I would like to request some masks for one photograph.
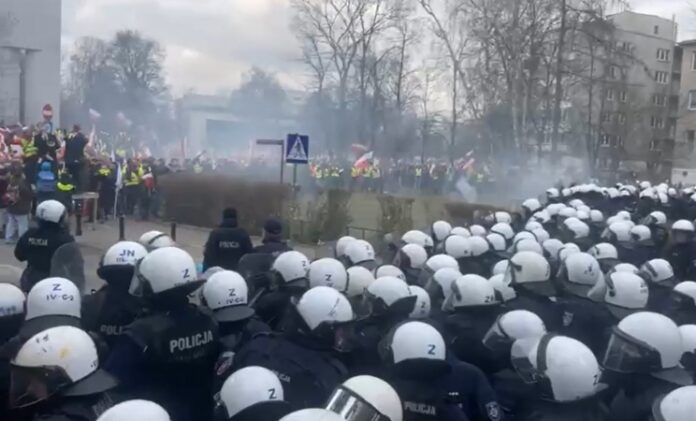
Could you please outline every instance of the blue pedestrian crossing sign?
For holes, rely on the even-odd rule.
[[[287,136],[285,156],[286,158],[286,163],[297,164],[307,164],[309,159],[309,135],[289,134]]]

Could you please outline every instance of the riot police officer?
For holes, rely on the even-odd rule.
[[[170,414],[173,420],[185,420],[210,419],[212,408],[212,383],[213,367],[219,352],[218,327],[213,318],[188,302],[188,295],[204,284],[196,278],[196,265],[191,256],[183,250],[171,246],[154,250],[142,259],[136,270],[131,291],[134,295],[143,297],[151,311],[147,316],[135,320],[125,331],[113,348],[105,367],[118,377],[120,381],[143,396],[160,403]]]
[[[423,266],[428,259],[428,255],[425,248],[417,244],[406,244],[400,248],[394,259],[394,266],[398,267],[406,276],[406,282],[409,284],[416,284]]]
[[[18,261],[27,263],[27,267],[22,277],[21,284],[23,291],[27,292],[39,281],[49,276],[51,272],[51,264],[54,253],[63,245],[74,242],[74,238],[70,234],[65,224],[66,208],[60,202],[53,200],[46,200],[38,205],[36,211],[37,227],[29,229],[19,240],[15,248],[14,254]]]
[[[696,243],[694,243],[694,234],[695,230],[692,222],[687,220],[678,220],[673,223],[671,227],[672,241],[667,247],[664,254],[665,259],[671,264],[677,278],[681,280],[689,279],[694,272],[692,267],[692,263],[696,254]]]
[[[285,398],[295,409],[318,406],[324,403],[334,388],[346,377],[347,371],[345,367],[336,357],[336,351],[344,351],[348,343],[347,338],[354,316],[351,306],[347,299],[332,287],[318,286],[307,291],[297,300],[293,300],[286,316],[285,329],[282,334],[259,334],[239,349],[234,358],[234,369],[255,366],[264,367],[276,373],[284,385]]]
[[[214,421],[277,421],[291,411],[291,405],[284,400],[284,389],[276,374],[265,368],[257,366],[249,366],[235,372],[227,378],[216,396],[217,403],[215,408]]]
[[[619,421],[646,421],[650,419],[652,402],[659,396],[679,387],[692,384],[693,378],[679,365],[683,351],[680,331],[672,320],[658,313],[646,312],[638,312],[625,317],[615,328],[609,341],[601,364],[612,376],[613,386],[620,389],[611,402],[609,419]]]
[[[649,295],[648,308],[649,310],[661,313],[667,310],[670,302],[670,298],[672,290],[677,283],[672,266],[669,262],[663,259],[653,259],[642,265],[640,269],[639,275],[645,279],[650,293]]]
[[[111,407],[100,416],[96,421],[120,421],[124,420],[135,421],[171,421],[170,417],[166,410],[159,405],[150,401],[136,399],[122,402]]]
[[[263,235],[262,244],[253,249],[254,253],[260,253],[269,254],[276,257],[284,252],[293,250],[283,239],[283,230],[282,223],[278,220],[274,218],[270,218],[265,223],[263,229]]]
[[[326,405],[326,409],[341,415],[343,419],[356,421],[366,420],[400,421],[404,420],[401,400],[395,389],[382,379],[371,376],[363,375],[353,377],[345,381],[334,390]]]
[[[652,415],[654,420],[667,421],[687,421],[691,419],[696,411],[696,386],[685,386],[675,390],[664,396],[658,397],[653,405]]]
[[[7,283],[0,283],[0,344],[4,344],[18,333],[25,316],[25,306],[26,298],[24,294],[17,286]],[[7,390],[10,381],[7,362],[14,355],[8,355],[4,357],[5,362],[0,360],[0,396],[7,396]],[[0,419],[5,419],[10,416],[7,413],[7,403],[5,399],[0,405]]]
[[[33,413],[33,419],[54,421],[71,420],[81,420],[94,421],[107,409],[115,404],[117,397],[112,393],[117,384],[116,379],[100,368],[97,348],[91,337],[85,332],[78,328],[70,326],[58,326],[39,332],[22,345],[12,362],[9,401],[12,408],[29,408]]]
[[[687,324],[696,324],[696,282],[690,281],[685,281],[675,285],[675,286],[670,297],[671,302],[664,313],[674,320],[678,325]]]
[[[139,243],[124,241],[111,246],[101,259],[97,275],[106,282],[105,286],[92,294],[84,297],[82,308],[83,327],[87,330],[97,332],[103,337],[108,346],[112,346],[125,329],[143,310],[143,301],[128,292],[134,274],[135,266],[138,261],[147,255],[147,250]]]
[[[308,275],[310,263],[305,255],[296,251],[290,251],[282,254],[276,258],[271,267],[271,290],[259,298],[254,308],[261,320],[276,330],[280,326],[287,309],[289,306],[292,298],[298,298],[308,289],[309,285]]]
[[[481,371],[474,366],[447,357],[447,347],[441,334],[431,325],[416,321],[410,321],[395,326],[383,339],[379,344],[381,357],[386,365],[383,376],[395,389],[403,403],[405,421],[439,420],[443,421],[478,420],[500,421],[503,416],[492,388]]]
[[[340,292],[345,292],[348,287],[348,275],[345,267],[339,260],[331,258],[322,258],[310,263],[308,276],[310,288],[317,286],[326,286],[331,287]],[[356,243],[360,240],[357,240],[350,244]]]
[[[373,246],[368,242],[364,240],[356,240],[349,243],[345,250],[345,259],[346,267],[350,267],[358,265],[362,266],[370,270],[374,270],[376,268],[375,253]]]

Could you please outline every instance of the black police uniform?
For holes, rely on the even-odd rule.
[[[534,313],[540,317],[546,326],[548,332],[559,331],[562,326],[562,311],[558,306],[547,297],[528,292],[521,288],[516,288],[517,298],[516,298],[505,303],[507,311],[518,310],[527,310]]]
[[[224,382],[233,372],[233,368],[234,358],[239,349],[252,339],[258,335],[271,333],[271,328],[266,324],[252,316],[251,318],[234,322],[225,322],[219,321],[221,353],[215,364],[215,383],[212,389],[216,391],[220,390]]]
[[[238,227],[236,218],[224,219],[220,226],[211,232],[205,246],[203,265],[203,270],[217,266],[229,270],[236,270],[238,263],[242,256],[253,252],[253,246],[250,238],[247,232],[243,229]]]
[[[680,280],[693,279],[692,275],[696,275],[696,266],[694,266],[694,261],[696,257],[696,243],[690,241],[685,243],[680,243],[668,245],[663,257],[671,264],[676,278]]]
[[[650,421],[652,418],[652,404],[657,397],[668,393],[681,386],[664,380],[658,379],[646,374],[640,375],[635,374],[619,378],[620,385],[620,389],[611,402],[610,407],[610,414],[607,419],[613,421]]]
[[[82,306],[82,325],[84,329],[96,332],[101,336],[109,348],[115,345],[119,338],[130,324],[146,311],[144,301],[130,294],[126,291],[120,291],[108,285],[91,294],[83,297]]]
[[[261,245],[255,247],[253,250],[254,253],[262,253],[269,254],[276,257],[284,252],[293,250],[285,241],[279,240],[264,239]]]
[[[515,421],[601,421],[611,420],[607,418],[608,410],[601,400],[596,396],[579,401],[566,403],[560,403],[542,400],[533,400],[528,402],[519,408],[514,418]]]
[[[567,295],[558,298],[558,307],[562,312],[562,326],[558,332],[564,335],[578,340],[586,345],[592,350],[595,355],[600,355],[604,350],[611,334],[611,329],[618,322],[603,304],[593,301],[589,299],[571,295]]]
[[[450,358],[448,366],[445,370],[419,366],[419,361],[406,361],[387,369],[383,376],[394,388],[401,399],[404,411],[404,421],[472,421],[476,420],[499,421],[504,419],[504,415],[493,390],[482,371],[473,365]]]
[[[119,403],[123,400],[123,396],[110,390],[101,392],[91,393],[77,396],[67,396],[60,394],[52,398],[53,402],[43,405],[37,410],[32,419],[36,421],[96,421],[106,410]]]
[[[282,329],[283,319],[287,312],[293,298],[299,299],[306,290],[306,288],[287,286],[281,286],[277,289],[271,291],[261,296],[255,304],[254,307],[259,319],[270,326],[274,331],[278,331]]]
[[[159,403],[167,410],[173,421],[188,421],[211,419],[213,404],[212,398],[213,368],[219,353],[219,334],[217,325],[211,317],[193,305],[183,304],[157,313],[137,320],[127,328],[123,335],[113,348],[105,365],[106,369],[116,375],[120,381],[137,395]]]
[[[490,328],[496,321],[501,308],[496,305],[483,308],[462,310],[448,315],[443,322],[444,329],[443,333],[449,350],[460,360],[478,367],[485,373],[489,374],[495,371],[497,365],[491,352],[483,345],[482,340]]]
[[[22,278],[22,289],[27,292],[39,281],[49,276],[51,268],[51,261],[54,254],[57,249],[65,244],[75,241],[66,228],[58,224],[42,221],[40,221],[38,227],[29,229],[19,240],[14,251],[15,257],[21,262],[27,261],[27,268]]]
[[[285,400],[291,404],[294,410],[323,406],[336,386],[340,385],[347,377],[347,371],[344,365],[335,357],[334,352],[311,338],[298,334],[287,335],[271,334],[259,334],[240,349],[236,354],[234,360],[234,370],[250,366],[262,366],[276,373],[284,386],[285,394]]]

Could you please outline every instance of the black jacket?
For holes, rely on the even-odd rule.
[[[255,247],[253,251],[255,253],[259,253],[270,254],[275,257],[284,252],[293,250],[287,244],[287,243],[279,239],[264,238],[261,245]]]
[[[513,418],[514,421],[602,421],[614,420],[608,417],[608,411],[605,405],[598,398],[594,397],[582,401],[567,403],[558,403],[547,401],[538,400],[530,402],[518,411]]]
[[[87,138],[82,133],[78,132],[79,133],[74,133],[69,136],[65,143],[65,150],[64,159],[66,163],[72,163],[82,161],[84,158],[84,150],[88,142]]]
[[[56,250],[65,244],[70,243],[75,241],[68,231],[58,224],[48,223],[44,223],[35,228],[30,228],[19,240],[15,248],[14,254],[18,261],[23,262],[27,261],[27,274],[26,285],[23,284],[23,288],[30,288],[37,282],[49,276],[51,265],[51,261]]]
[[[246,254],[253,252],[253,247],[249,234],[243,229],[238,227],[235,219],[223,220],[222,224],[211,232],[205,246],[203,265],[203,270],[217,266],[227,270],[236,270],[239,260]]]

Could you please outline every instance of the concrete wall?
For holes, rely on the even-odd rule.
[[[11,122],[19,119],[19,71],[22,54],[24,54],[25,70],[25,93],[24,106],[25,124],[41,121],[41,112],[44,104],[49,103],[54,107],[54,121],[59,121],[60,113],[60,80],[61,0],[1,0],[0,5],[0,98],[4,97],[0,102],[0,118]]]

